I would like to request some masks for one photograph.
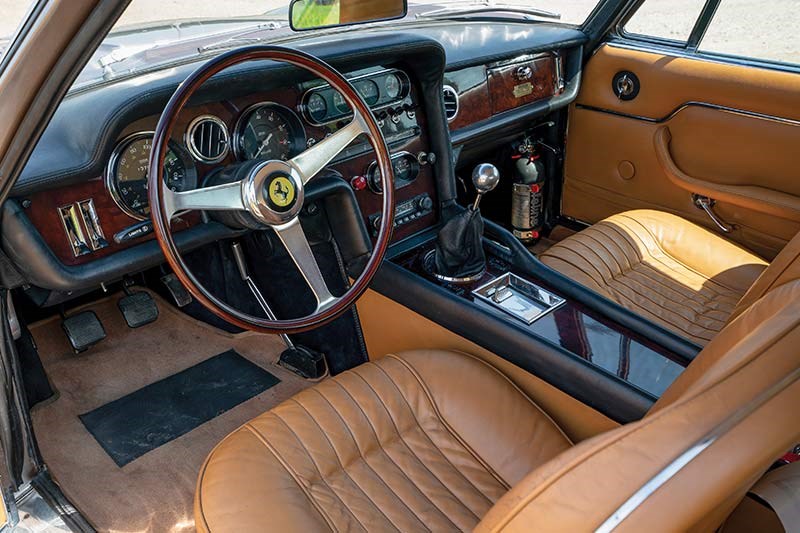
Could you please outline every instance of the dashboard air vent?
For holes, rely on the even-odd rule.
[[[443,94],[446,116],[448,121],[452,121],[457,116],[459,109],[459,99],[458,92],[452,87],[446,84],[443,89]]]
[[[227,127],[221,119],[212,115],[204,115],[196,118],[189,124],[186,134],[186,145],[192,156],[199,161],[207,163],[216,163],[220,161],[229,153],[229,135]]]

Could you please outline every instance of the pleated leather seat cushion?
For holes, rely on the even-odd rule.
[[[495,368],[469,355],[442,351],[422,350],[387,356],[327,380],[249,422],[220,443],[202,469],[196,496],[195,511],[199,531],[368,531],[471,530],[498,499],[529,472],[572,446],[569,440],[547,415]]]
[[[539,257],[543,263],[625,307],[703,346],[721,330],[745,293],[768,266],[767,262],[748,251],[701,227],[669,213],[649,210],[634,210],[612,216],[556,244]]]

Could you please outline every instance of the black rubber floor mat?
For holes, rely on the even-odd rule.
[[[150,451],[182,435],[279,383],[279,378],[246,359],[233,350],[229,350],[194,366],[145,387],[80,416],[81,421],[118,466],[123,466]]]

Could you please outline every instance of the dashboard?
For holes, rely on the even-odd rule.
[[[523,128],[529,120],[566,105],[576,96],[583,33],[557,25],[449,23],[402,32],[350,31],[346,40],[302,39],[297,46],[328,61],[345,74],[375,114],[393,158],[397,206],[393,240],[397,242],[438,224],[441,210],[456,200],[454,145],[479,144],[506,128]],[[91,288],[164,261],[153,239],[146,183],[154,128],[170,94],[196,65],[185,65],[164,72],[132,78],[67,97],[50,123],[4,209],[3,248],[34,286],[63,293]],[[275,64],[246,64],[211,79],[181,113],[174,127],[165,164],[167,186],[180,192],[203,186],[229,164],[256,159],[290,159],[348,123],[352,114],[339,94],[328,85],[290,66]],[[380,222],[382,191],[370,143],[359,137],[322,172],[342,185],[354,200],[358,221],[366,238],[374,237]],[[188,212],[173,220],[172,229],[179,246],[187,250],[237,233],[201,213]]]

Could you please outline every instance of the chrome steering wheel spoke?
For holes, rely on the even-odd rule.
[[[356,111],[353,119],[348,125],[289,160],[288,163],[301,175],[303,184],[307,183],[315,176],[361,134],[369,134],[369,129],[362,115]]]
[[[231,183],[218,185],[180,192],[173,191],[165,187],[163,193],[163,206],[167,215],[170,219],[177,213],[190,210],[223,211],[242,211],[247,210],[242,195],[242,180]]]
[[[286,224],[274,227],[275,231],[287,250],[292,259],[314,295],[317,303],[316,312],[325,310],[339,300],[332,295],[325,281],[314,256],[309,243],[298,218],[295,218]]]

